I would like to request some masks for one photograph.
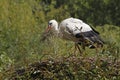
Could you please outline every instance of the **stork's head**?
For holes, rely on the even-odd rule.
[[[55,31],[58,30],[58,24],[56,20],[50,20],[48,23],[48,28],[47,26],[46,32],[47,32],[51,30]]]

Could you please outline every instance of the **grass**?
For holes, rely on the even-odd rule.
[[[66,41],[53,36],[50,37],[43,41],[41,41],[42,37],[42,33],[43,33],[47,25],[48,18],[52,19],[51,18],[51,16],[47,15],[44,14],[40,5],[39,5],[34,1],[31,0],[28,2],[24,0],[19,1],[17,0],[16,1],[12,0],[1,0],[0,3],[0,78],[3,80],[12,78],[13,80],[16,78],[25,80],[28,79],[35,79],[33,78],[39,79],[43,78],[44,79],[52,79],[50,78],[57,79],[73,79],[77,80],[81,79],[85,79],[87,78],[93,80],[99,80],[97,79],[104,80],[119,80],[120,78],[119,60],[120,56],[120,27],[112,25],[96,26],[95,29],[99,31],[101,36],[105,42],[104,47],[98,51],[100,52],[98,53],[97,53],[93,50],[86,48],[83,55],[80,55],[78,51],[76,57],[72,56],[74,47],[74,43],[70,41]],[[48,14],[52,14],[55,12],[51,12]],[[64,15],[67,17],[70,15]],[[38,71],[38,75],[36,77],[36,75]],[[20,72],[22,74],[19,74],[19,70]],[[60,18],[63,19],[63,17]],[[33,12],[36,11],[35,13]]]
[[[5,39],[1,44],[5,46],[0,49],[2,49],[0,58],[1,64],[0,68],[1,70],[1,78],[5,79],[9,79],[10,78],[14,80],[15,78],[20,79],[68,79],[72,80],[72,79],[76,80],[80,78],[82,79],[86,79],[87,78],[91,80],[93,79],[98,80],[98,79],[102,80],[104,79],[119,80],[120,78],[120,74],[119,70],[120,63],[119,59],[120,55],[120,48],[118,38],[119,40],[119,31],[119,27],[118,27],[111,25],[100,26],[102,27],[99,26],[95,28],[101,33],[101,35],[105,41],[104,47],[98,51],[100,52],[98,53],[97,53],[93,50],[86,48],[83,55],[80,55],[78,51],[76,56],[73,56],[74,43],[70,41],[66,41],[53,36],[46,39],[47,40],[41,41],[41,39],[42,33],[37,32],[27,34],[27,39],[23,34],[19,41],[15,40],[14,43],[9,37],[17,34],[13,34],[11,31],[6,35],[10,35],[1,39],[2,40],[5,38],[7,38],[5,42]],[[12,37],[16,39],[18,37]],[[59,72],[55,72],[53,71],[58,71]]]

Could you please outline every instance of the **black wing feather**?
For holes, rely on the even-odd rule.
[[[93,43],[97,43],[102,44],[104,43],[102,39],[100,38],[99,34],[92,30],[90,31],[79,33],[75,35],[77,37],[75,38],[80,38],[80,41],[82,37],[82,40],[86,40],[86,39]]]

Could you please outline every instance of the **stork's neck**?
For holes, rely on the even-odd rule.
[[[59,33],[58,23],[57,21],[54,25],[54,28],[57,33]]]

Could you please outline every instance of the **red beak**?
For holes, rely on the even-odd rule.
[[[47,33],[51,28],[51,26],[49,24],[45,32]]]

